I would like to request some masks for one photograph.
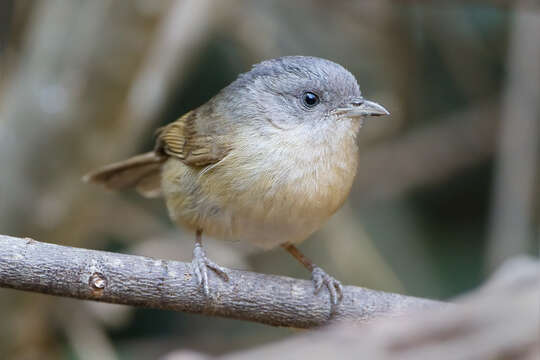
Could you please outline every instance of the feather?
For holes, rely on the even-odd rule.
[[[138,155],[123,161],[107,165],[102,168],[88,174],[83,177],[83,181],[90,183],[94,183],[101,184],[110,189],[123,189],[135,187],[142,196],[149,197],[157,197],[160,193],[160,177],[161,167],[166,158],[154,152],[149,152],[144,154]]]
[[[156,150],[170,156],[178,158],[187,165],[191,166],[202,167],[213,164],[218,162],[226,156],[230,149],[226,144],[227,137],[219,134],[218,131],[219,127],[208,126],[209,119],[199,115],[199,111],[195,110],[186,114],[174,122],[158,130],[158,138]]]

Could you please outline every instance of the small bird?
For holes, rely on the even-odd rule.
[[[202,244],[202,234],[218,238],[247,241],[267,249],[281,245],[311,272],[316,295],[324,285],[329,291],[331,304],[336,305],[343,299],[342,285],[303,255],[295,246],[316,231],[341,207],[349,193],[357,170],[357,134],[365,117],[390,114],[383,106],[363,98],[355,77],[340,65],[325,59],[303,56],[288,56],[261,62],[254,66],[204,104],[158,130],[155,150],[104,167],[83,177],[86,182],[102,184],[111,189],[134,188],[146,198],[164,197],[170,217],[174,222],[196,232],[192,264],[196,281],[206,296],[210,295],[208,268],[228,282],[227,271],[207,257]]]

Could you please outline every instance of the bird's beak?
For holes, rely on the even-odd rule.
[[[344,115],[353,118],[358,117],[377,116],[390,115],[389,111],[387,110],[381,105],[375,102],[362,99],[357,99],[335,110],[338,115]]]

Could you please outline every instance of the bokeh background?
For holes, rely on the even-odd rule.
[[[314,55],[337,61],[355,74],[366,97],[385,105],[393,115],[367,121],[360,134],[360,167],[350,199],[332,221],[300,247],[314,261],[344,283],[444,300],[475,288],[505,258],[523,253],[538,254],[540,187],[540,7],[537,1],[400,1],[134,0],[5,0],[0,3],[0,234],[35,237],[39,241],[190,261],[194,235],[172,227],[161,200],[144,200],[132,193],[114,193],[80,182],[80,177],[90,169],[152,148],[154,130],[202,103],[259,60],[286,55]],[[292,335],[294,331],[238,321],[80,301],[0,289],[0,358],[5,359],[155,359],[177,349],[191,349],[216,354],[252,347]],[[208,256],[224,266],[305,278],[310,275],[282,249],[264,253],[246,244],[206,240]]]

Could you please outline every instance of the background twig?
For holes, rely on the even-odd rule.
[[[433,124],[414,131],[388,144],[381,144],[359,154],[363,170],[358,175],[355,182],[356,192],[359,201],[363,202],[401,193],[412,188],[417,188],[422,185],[436,183],[463,169],[485,160],[493,150],[496,133],[496,125],[498,118],[497,101],[491,100],[437,120]]]
[[[521,6],[513,15],[508,56],[509,71],[502,113],[502,119],[497,154],[493,205],[491,214],[490,245],[488,249],[488,266],[493,269],[506,258],[527,252],[531,247],[534,235],[534,208],[538,200],[535,198],[537,169],[540,158],[540,144],[538,136],[540,132],[540,61],[530,61],[530,59],[540,59],[540,39],[537,35],[540,31],[540,14],[522,9],[527,2],[521,1]]]

